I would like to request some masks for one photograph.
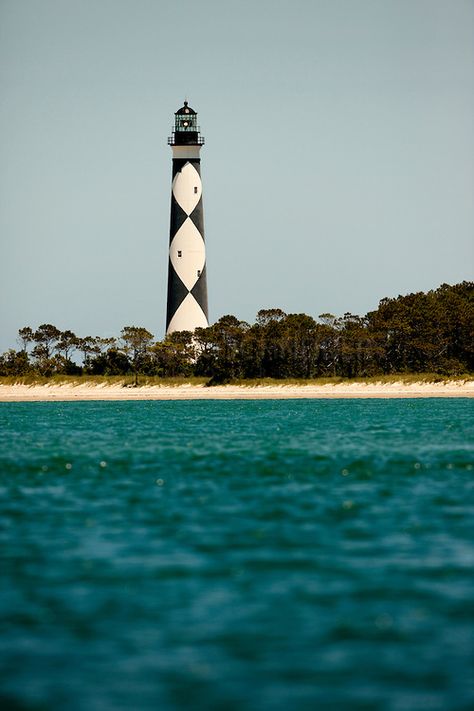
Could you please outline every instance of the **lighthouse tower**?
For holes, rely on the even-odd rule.
[[[202,193],[202,185],[200,171],[200,150],[204,142],[197,124],[197,114],[185,101],[184,106],[175,113],[175,122],[172,134],[168,141],[173,153],[168,286],[166,333],[185,330],[192,331],[198,327],[208,327],[208,319],[206,269]]]

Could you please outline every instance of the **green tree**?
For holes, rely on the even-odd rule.
[[[263,364],[263,360],[265,351],[264,330],[259,324],[255,324],[246,330],[240,347],[241,361],[241,366],[244,378],[263,378],[265,375]]]
[[[31,372],[32,368],[26,350],[15,351],[14,349],[10,349],[5,353],[0,356],[0,375],[5,376],[20,376]]]
[[[26,352],[29,344],[34,342],[34,334],[30,326],[28,326],[23,328],[19,329],[18,334],[18,340],[22,346],[22,350]]]
[[[103,353],[99,353],[88,361],[87,372],[94,375],[124,375],[132,372],[132,366],[129,359],[125,353],[115,347],[112,347]]]
[[[301,378],[309,378],[314,375],[318,352],[318,326],[313,318],[304,314],[289,314],[282,323],[284,328],[282,336],[285,358],[285,368],[283,373],[286,377]]]
[[[367,349],[367,345],[369,340],[367,336],[367,324],[365,318],[347,312],[339,322],[340,327],[339,352],[339,360],[340,376],[352,378],[367,375],[367,368],[370,358],[370,354]]]
[[[238,320],[234,315],[225,315],[210,327],[203,329],[196,329],[195,333],[196,347],[198,355],[196,366],[196,373],[211,376],[210,384],[215,384],[227,382],[237,377],[242,377],[242,371],[241,348],[245,333],[249,327],[248,323]]]
[[[443,283],[436,291],[435,295],[440,307],[440,324],[442,328],[445,341],[445,346],[438,356],[438,366],[441,372],[457,374],[474,370],[474,282],[465,282],[452,286]]]
[[[100,353],[100,348],[97,342],[97,338],[90,336],[78,338],[77,348],[82,354],[82,359],[83,369],[88,372],[91,364],[91,356],[96,355]]]
[[[60,333],[59,339],[55,346],[55,350],[62,355],[65,361],[69,361],[72,353],[79,345],[79,340],[75,333],[69,330],[66,330]]]
[[[316,374],[319,376],[335,376],[338,370],[339,362],[340,341],[341,337],[338,320],[333,314],[325,313],[318,317],[321,322],[318,329],[319,347],[316,368]]]
[[[36,345],[32,351],[32,354],[36,361],[37,368],[42,375],[51,375],[56,369],[56,364],[52,356],[55,345],[61,335],[61,331],[51,324],[41,324],[34,333],[33,338],[36,343]]]
[[[260,309],[257,314],[256,319],[257,325],[261,326],[265,326],[272,322],[281,322],[286,318],[287,314],[279,308],[273,308],[269,309]]]
[[[151,353],[156,373],[165,377],[188,376],[192,374],[196,356],[196,352],[193,335],[191,331],[179,331],[168,335],[162,342],[155,343],[151,348]]]
[[[125,326],[121,332],[121,337],[122,345],[121,349],[126,354],[130,361],[132,366],[135,378],[134,385],[138,386],[138,375],[140,368],[145,362],[154,338],[153,334],[143,327],[131,326]]]
[[[56,368],[58,372],[69,374],[76,374],[81,372],[81,368],[74,363],[71,359],[72,352],[77,349],[79,345],[79,339],[71,330],[66,330],[61,333],[57,342],[54,347],[54,349],[57,353],[56,360],[57,365]]]
[[[286,376],[287,372],[285,334],[285,322],[286,314],[281,318],[272,318],[261,324],[263,341],[262,370],[265,377],[282,378]]]
[[[55,344],[61,335],[61,331],[51,324],[41,324],[34,333],[33,338],[35,342],[43,346],[47,357],[50,358]]]

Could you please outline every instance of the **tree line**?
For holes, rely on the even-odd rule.
[[[452,286],[444,284],[435,290],[382,299],[377,309],[362,316],[346,313],[341,318],[325,312],[316,319],[305,314],[288,314],[278,308],[261,309],[257,314],[255,323],[250,324],[231,315],[222,316],[214,325],[191,332],[175,332],[159,342],[145,327],[125,326],[117,338],[79,337],[70,330],[61,331],[52,324],[42,324],[35,330],[28,326],[18,331],[19,350],[11,349],[0,356],[0,375],[116,375],[193,376],[205,376],[212,383],[221,383],[236,379],[265,378],[368,377],[377,375],[434,372],[446,375],[457,375],[474,371],[474,282],[463,282]]]

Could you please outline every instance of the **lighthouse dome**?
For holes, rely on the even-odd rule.
[[[197,115],[197,112],[192,109],[192,108],[188,106],[188,102],[184,101],[184,106],[174,113],[177,115]]]

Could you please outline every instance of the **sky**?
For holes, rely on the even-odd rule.
[[[175,112],[186,98],[196,111],[206,143],[201,151],[210,321],[229,313],[252,323],[259,309],[277,307],[289,313],[365,313],[376,308],[380,299],[473,279],[474,251],[474,0],[181,0],[0,0],[0,352],[17,345],[17,329],[47,323],[84,335],[117,336],[124,325],[145,326],[160,340],[165,330],[171,172],[171,150],[167,144]]]

